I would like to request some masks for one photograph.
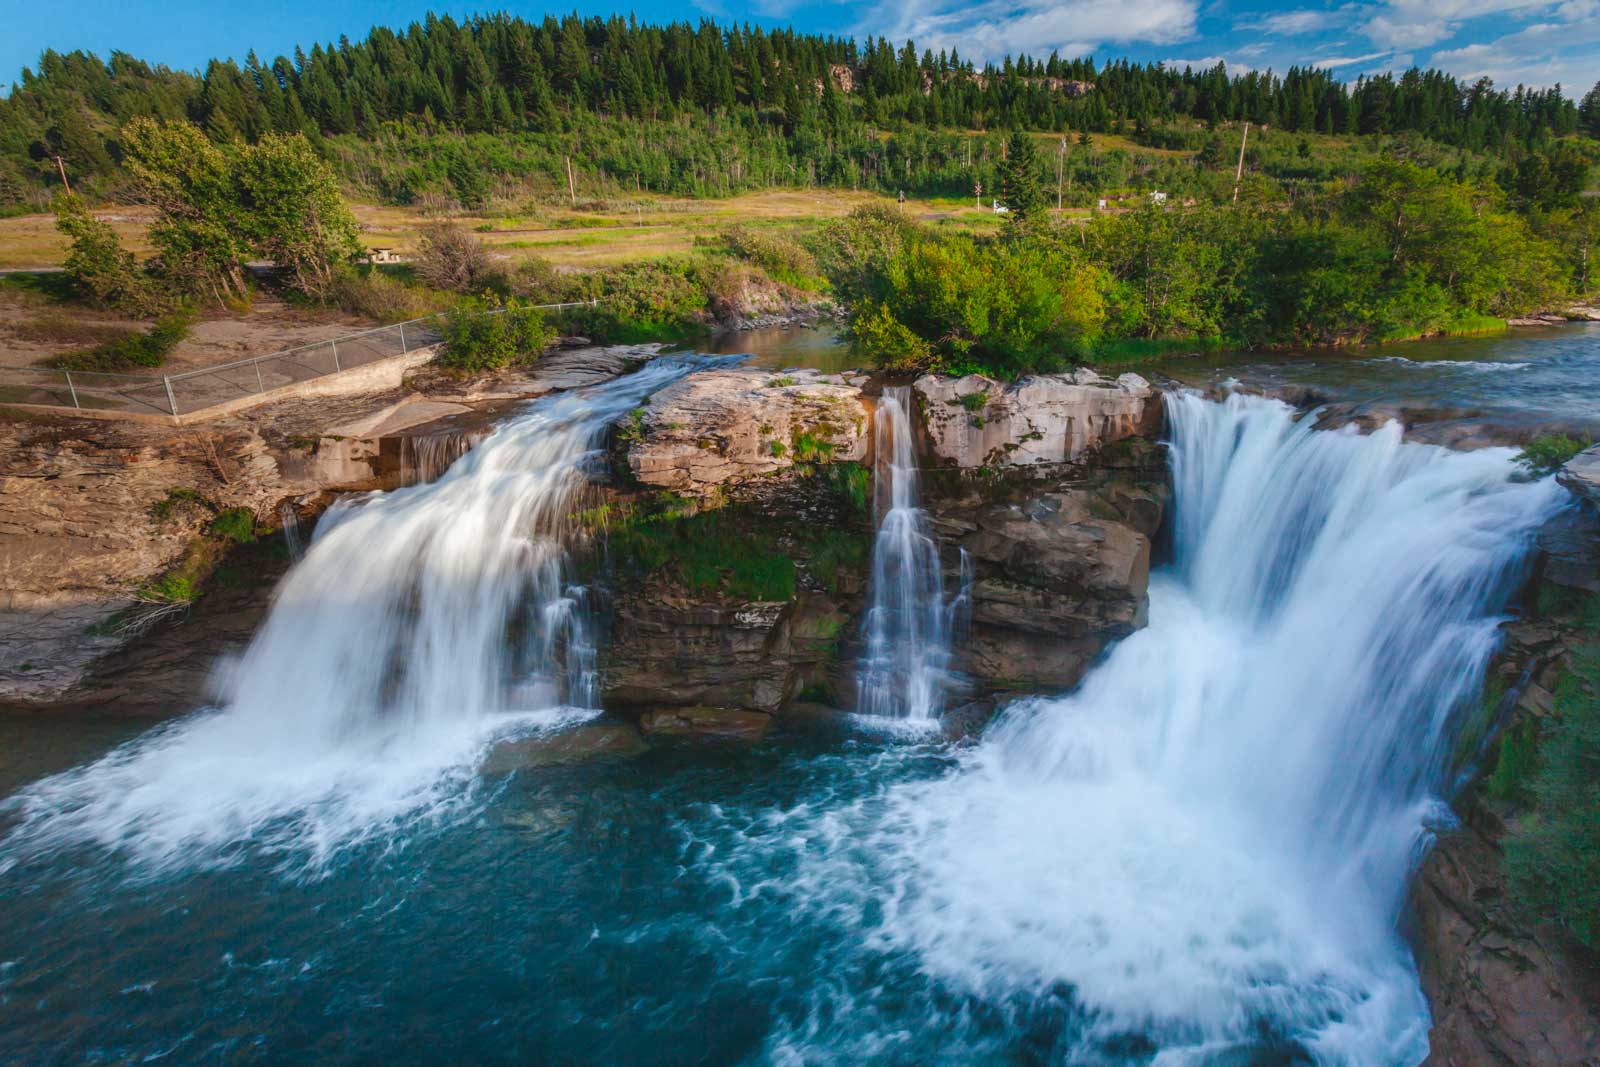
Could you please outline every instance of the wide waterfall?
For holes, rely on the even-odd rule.
[[[83,769],[38,783],[20,802],[23,823],[8,840],[11,847],[69,839],[94,841],[157,862],[186,859],[248,838],[322,854],[402,818],[459,802],[485,745],[506,731],[557,725],[597,710],[595,662],[583,592],[568,579],[563,534],[607,425],[652,392],[706,361],[662,358],[631,376],[532,404],[429,484],[352,499],[323,517],[312,544],[278,589],[270,615],[239,662],[221,671],[219,709],[150,734]]]
[[[1561,492],[1549,482],[1517,482],[1507,449],[1460,453],[1404,441],[1396,424],[1367,435],[1315,431],[1277,402],[1236,396],[1222,405],[1183,394],[1168,398],[1175,491],[1175,561],[1152,582],[1149,626],[1120,643],[1072,696],[1016,702],[950,773],[906,783],[812,823],[803,810],[785,814],[783,840],[815,840],[792,879],[798,906],[883,918],[864,937],[894,958],[906,953],[943,994],[991,1006],[1016,1025],[1051,1034],[1052,1062],[1418,1064],[1426,1054],[1427,1007],[1397,925],[1408,875],[1434,819],[1449,817],[1440,800],[1460,719],[1474,700],[1536,526],[1557,507]],[[727,867],[749,881],[764,863],[749,850]],[[809,1045],[829,1005],[787,1042]]]
[[[878,530],[873,551],[869,608],[864,621],[864,651],[858,670],[858,709],[862,714],[926,721],[938,718],[948,681],[952,630],[965,599],[962,595],[947,603],[938,547],[929,532],[926,515],[918,505],[918,473],[910,416],[910,387],[885,387],[874,414],[874,501]]]

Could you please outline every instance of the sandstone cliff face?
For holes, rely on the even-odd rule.
[[[914,385],[931,463],[965,468],[1022,466],[1076,461],[1097,447],[1141,434],[1154,435],[1162,425],[1160,396],[1143,378],[1131,373],[1110,380],[1084,368],[1072,374],[1028,376],[1006,386],[978,375],[955,379],[924,376]]]
[[[810,371],[778,373],[733,369],[697,372],[658,392],[619,428],[630,473],[641,485],[703,497],[722,486],[786,470],[799,462],[861,460],[867,457],[870,419],[858,378]]]

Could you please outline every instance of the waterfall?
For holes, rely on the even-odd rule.
[[[939,550],[928,530],[926,515],[918,505],[918,473],[910,417],[910,387],[885,387],[874,416],[874,502],[878,528],[872,558],[870,606],[864,621],[864,652],[858,668],[858,710],[866,715],[926,721],[939,717],[948,680],[952,630],[961,609],[969,600],[970,571],[963,553],[961,591],[947,604]]]
[[[1149,626],[1119,643],[1071,696],[1015,702],[948,775],[898,786],[858,817],[833,811],[817,834],[840,845],[822,849],[793,880],[822,890],[824,912],[867,898],[882,901],[882,928],[863,935],[894,953],[909,953],[942,989],[1031,1012],[1016,1025],[1038,1025],[1040,1010],[1065,1012],[1062,1062],[1418,1064],[1427,1052],[1427,1007],[1397,925],[1409,874],[1426,844],[1429,822],[1450,817],[1441,800],[1461,718],[1476,701],[1506,600],[1521,578],[1533,533],[1563,497],[1551,481],[1518,482],[1508,449],[1460,453],[1405,441],[1394,423],[1371,434],[1314,431],[1277,402],[1236,396],[1220,404],[1181,394],[1169,397],[1176,559],[1152,580]],[[789,827],[790,838],[816,840],[805,827]]]
[[[457,431],[402,437],[400,444],[400,478],[402,486],[435,481],[458,460],[475,446],[486,435],[480,430],[470,431]]]
[[[320,857],[418,812],[445,810],[463,799],[485,746],[508,730],[551,726],[593,713],[598,692],[586,594],[570,578],[563,535],[590,467],[600,461],[607,426],[655,390],[707,361],[663,358],[628,377],[533,403],[429,483],[351,499],[320,523],[310,547],[278,588],[269,616],[240,660],[220,671],[221,707],[157,730],[84,768],[37,784],[20,801],[22,824],[7,841],[8,848],[86,841],[126,850],[156,864],[222,856],[226,847],[246,839]]]
[[[278,512],[287,555],[292,562],[298,562],[304,554],[304,545],[297,514],[292,504],[286,502],[280,505]]]

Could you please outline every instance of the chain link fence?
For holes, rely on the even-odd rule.
[[[436,315],[432,315],[255,357],[169,375],[135,375],[39,368],[0,368],[0,403],[25,404],[88,411],[177,416],[191,414],[247,396],[264,394],[283,387],[347,371],[438,343],[442,338]],[[589,305],[593,302],[540,305],[542,311]]]

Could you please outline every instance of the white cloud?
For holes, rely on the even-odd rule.
[[[1429,65],[1445,70],[1466,81],[1488,76],[1502,86],[1521,84],[1537,86],[1563,85],[1569,96],[1580,96],[1600,79],[1600,18],[1586,18],[1570,22],[1540,22],[1492,41],[1437,51],[1429,58]]]
[[[1384,51],[1353,57],[1336,57],[1316,58],[1305,61],[1304,65],[1315,68],[1332,69],[1363,64],[1370,64],[1388,57],[1394,53],[1388,51]]]
[[[1052,3],[1047,0],[984,0],[976,4],[963,4],[953,0],[905,0],[898,9],[887,9],[865,21],[861,31],[888,36],[893,41],[915,40],[919,48],[959,49],[964,58],[980,62],[1001,60],[1004,56],[1025,52],[1038,56],[1055,49],[1066,55],[1083,55],[1106,43],[1170,44],[1189,39],[1195,34],[1198,0],[1124,0],[1115,4],[1090,0],[1070,0]]]
[[[1426,47],[1446,40],[1458,32],[1464,23],[1491,15],[1519,18],[1530,18],[1568,5],[1548,0],[1387,0],[1371,9],[1372,13],[1362,26],[1362,32],[1378,45],[1391,50]]]
[[[1273,14],[1254,22],[1238,24],[1237,29],[1258,31],[1280,36],[1294,36],[1317,32],[1337,24],[1338,17],[1334,11],[1305,9]]]

